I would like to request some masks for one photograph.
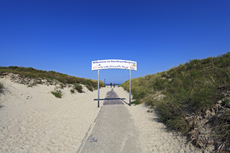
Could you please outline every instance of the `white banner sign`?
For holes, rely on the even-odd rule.
[[[92,70],[108,69],[120,69],[135,70],[136,72],[137,68],[137,63],[136,61],[124,60],[111,59],[107,60],[102,60],[92,61]]]

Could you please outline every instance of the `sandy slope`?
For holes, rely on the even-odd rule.
[[[61,152],[76,152],[81,144],[88,130],[92,125],[100,110],[97,106],[97,102],[92,100],[97,97],[97,91],[91,92],[71,94],[69,88],[61,89],[64,94],[62,99],[55,98],[50,92],[54,89],[54,86],[38,85],[31,87],[24,85],[13,83],[7,79],[0,79],[0,82],[4,84],[4,92],[0,94],[0,99],[2,107],[0,109],[0,152],[20,153],[21,152],[50,152],[54,153]],[[136,128],[140,133],[140,144],[144,152],[201,152],[189,144],[185,144],[186,140],[185,139],[171,133],[166,132],[165,126],[157,121],[157,116],[153,113],[147,113],[148,108],[143,105],[131,106],[126,105],[134,120]],[[125,98],[128,102],[128,93],[121,88],[116,87],[114,90],[121,98]],[[100,89],[101,98],[105,98],[106,93],[111,89],[108,87]],[[100,105],[102,106],[102,101]]]
[[[38,85],[31,88],[24,85],[13,83],[8,80],[0,79],[5,88],[3,93],[0,96],[0,100],[3,106],[0,110],[0,152],[76,152],[82,141],[89,127],[94,121],[97,116],[100,109],[97,108],[97,102],[92,100],[97,97],[97,91],[92,92],[71,94],[70,89],[66,88],[62,90],[64,94],[62,99],[55,98],[50,92],[54,89],[54,86]],[[109,89],[105,88],[101,90],[101,95],[105,96],[105,95]]]

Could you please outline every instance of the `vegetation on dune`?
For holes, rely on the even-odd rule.
[[[4,84],[0,83],[0,93],[2,91],[3,85]]]
[[[80,93],[84,92],[82,90],[82,86],[79,84],[74,84],[74,87],[72,87]]]
[[[0,93],[1,93],[3,88],[3,84],[1,82],[0,84]],[[0,108],[1,106],[1,100],[0,102]]]
[[[0,83],[0,94],[2,91],[3,87],[4,87],[2,83]],[[1,104],[1,100],[0,103],[0,107],[2,107]]]
[[[62,93],[58,91],[51,91],[51,92],[55,97],[60,98],[62,97]]]
[[[31,67],[27,68],[23,67],[11,66],[7,67],[0,67],[0,75],[6,73],[12,73],[17,74],[28,77],[35,78],[40,78],[50,80],[57,80],[65,84],[82,84],[86,86],[90,91],[93,91],[95,89],[97,89],[97,84],[98,84],[97,80],[88,79],[71,76],[64,74],[52,71],[49,71],[37,70]],[[100,87],[104,87],[105,86],[103,82],[101,80],[99,83]],[[77,88],[80,89],[80,87]]]
[[[93,87],[87,84],[86,86],[88,90],[93,91]],[[101,87],[100,84],[99,86]]]
[[[74,89],[70,89],[71,94],[72,93],[75,93],[75,90]]]
[[[200,127],[197,123],[199,119],[195,117],[197,115],[206,120],[208,112],[216,113],[205,125],[209,124],[216,136],[211,137],[217,142],[222,142],[216,145],[220,146],[224,144],[225,148],[229,151],[230,133],[230,91],[229,93],[230,85],[230,52],[225,54],[217,57],[211,57],[201,60],[195,59],[166,71],[155,74],[145,76],[145,77],[136,78],[132,79],[132,92],[135,105],[136,104],[145,103],[156,108],[162,122],[166,123],[169,128],[183,133],[189,135],[193,129]],[[129,91],[129,82],[127,81],[120,85],[126,90]],[[188,121],[188,118],[192,118],[192,123]],[[221,107],[217,105],[220,101]],[[198,140],[194,139],[196,145]]]

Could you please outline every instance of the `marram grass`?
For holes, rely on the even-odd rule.
[[[9,73],[13,73],[34,78],[40,78],[50,80],[57,80],[62,83],[67,84],[82,84],[86,86],[90,91],[97,89],[97,84],[98,86],[97,80],[88,79],[84,78],[74,77],[76,76],[70,76],[66,74],[59,73],[54,71],[48,71],[38,70],[31,67],[27,68],[23,67],[12,66],[6,67],[1,67],[0,65],[0,75],[6,72]],[[100,79],[99,85],[100,87],[104,87],[105,85]]]
[[[144,76],[146,77],[134,78],[131,80],[132,84],[132,92],[135,104],[141,103],[145,103],[151,106],[156,108],[162,122],[166,123],[170,129],[176,130],[186,134],[191,130],[189,124],[185,120],[185,116],[190,116],[199,112],[204,112],[212,109],[217,101],[230,97],[230,94],[223,94],[230,90],[230,52],[225,54],[217,57],[211,57],[204,59],[199,60],[197,59],[191,60],[185,64],[181,64],[177,67],[172,68],[166,71],[155,74]],[[219,133],[219,138],[228,142],[230,141],[230,127],[229,112],[227,112],[218,118],[218,125],[216,129],[217,133]],[[126,90],[129,91],[129,80],[120,85]],[[229,101],[225,101],[221,104],[227,107],[230,107]],[[158,94],[157,93],[164,95],[163,98],[157,98]]]

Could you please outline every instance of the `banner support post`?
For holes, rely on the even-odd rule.
[[[129,68],[129,106],[131,106],[131,70]]]
[[[98,71],[98,109],[100,107],[99,98],[100,98],[99,93],[100,92],[99,85],[99,68]]]

